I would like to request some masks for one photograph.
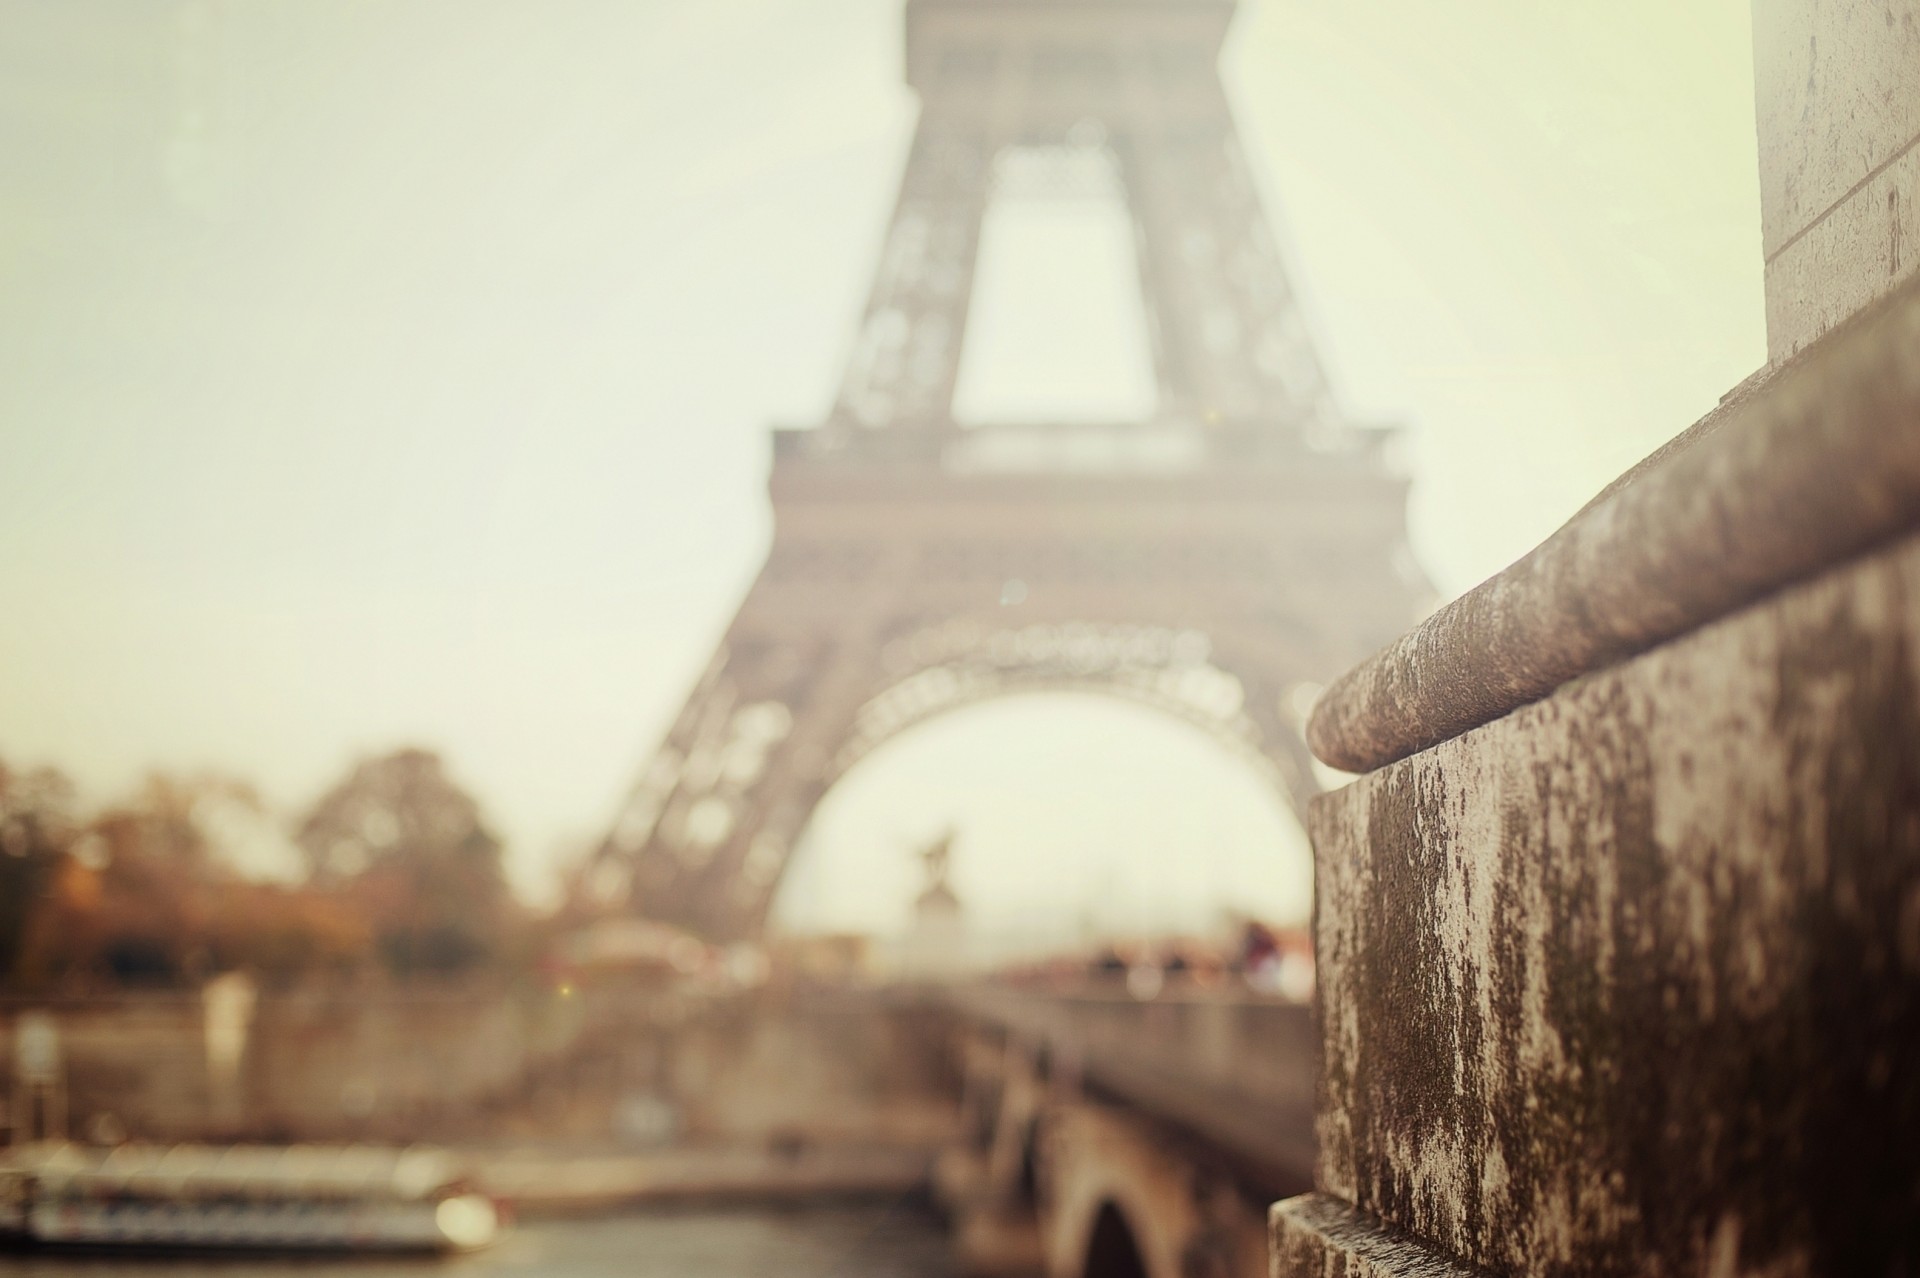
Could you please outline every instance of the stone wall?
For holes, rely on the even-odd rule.
[[[1754,0],[1754,25],[1770,370],[1601,495],[1546,543],[1333,685],[1308,730],[1321,759],[1365,776],[1316,802],[1312,817],[1324,1068],[1316,1192],[1277,1205],[1272,1218],[1275,1275],[1502,1275],[1905,1276],[1920,1270],[1920,212],[1920,0]]]
[[[1893,1274],[1920,1259],[1920,761],[1920,539],[1913,539],[1373,775],[1332,797],[1316,812],[1327,1067],[1320,1179],[1322,1190],[1432,1241],[1443,1251],[1507,1273]]]
[[[209,1063],[206,1003],[196,994],[153,993],[34,1005],[52,1015],[59,1031],[71,1135],[86,1136],[98,1119],[134,1138],[160,1141],[222,1139],[408,1139],[427,1134],[460,1134],[460,1119],[568,1044],[574,1029],[569,1008],[552,1000],[481,994],[295,994],[259,998],[251,1010],[238,1070],[228,1082]],[[13,1028],[24,1005],[0,1008],[0,1053],[11,1060]]]
[[[84,1134],[97,1116],[110,1115],[127,1132],[159,1140],[183,1139],[207,1131],[214,1123],[217,1106],[207,1071],[202,1004],[197,997],[153,996],[97,1000],[53,1008],[63,1054],[69,1133]],[[0,1059],[10,1080],[19,1007],[0,1007]]]
[[[525,1081],[544,1065],[564,1058],[586,1029],[589,1012],[582,1002],[531,990],[520,994],[399,992],[370,997],[311,994],[262,999],[254,1011],[243,1073],[245,1128],[249,1134],[285,1139],[472,1139],[503,1128],[526,1099]]]
[[[953,1138],[957,1118],[958,1079],[945,1018],[927,1006],[881,993],[827,990],[793,994],[769,992],[711,1008],[676,1034],[672,1048],[669,1093],[692,1139],[730,1143],[934,1147]]]
[[[1597,502],[1526,558],[1331,687],[1309,730],[1321,757],[1367,774],[1317,801],[1311,815],[1324,1067],[1316,1193],[1275,1208],[1274,1261],[1278,1275],[1512,1275],[1887,1276],[1920,1273],[1920,357],[1920,279],[1810,348],[1717,420]]]
[[[72,1135],[85,1135],[103,1114],[128,1136],[159,1141],[209,1139],[571,1142],[597,1145],[681,1139],[710,1144],[934,1146],[952,1136],[957,1089],[939,1014],[907,1002],[854,991],[761,992],[707,997],[638,988],[584,991],[299,993],[263,996],[254,1004],[236,1079],[224,1088],[209,1065],[205,1004],[195,995],[154,994],[47,1006],[60,1031]],[[25,1006],[0,1008],[0,1060],[12,1059],[12,1026]]]

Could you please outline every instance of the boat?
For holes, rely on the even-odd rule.
[[[476,1189],[459,1162],[443,1149],[354,1145],[227,1146],[127,1144],[108,1147],[49,1142],[0,1153],[0,1237],[29,1246],[206,1250],[464,1252],[487,1246],[502,1229],[501,1215],[493,1199]]]

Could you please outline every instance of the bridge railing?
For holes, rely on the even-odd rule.
[[[998,986],[971,986],[952,989],[944,997],[965,1016],[996,1027],[1032,1051],[1044,1053],[1049,1069],[1155,1118],[1165,1121],[1246,1162],[1279,1192],[1305,1186],[1312,1170],[1314,1089],[1318,1068],[1318,1042],[1310,1006],[1238,993],[1201,991],[1165,993],[1148,1001],[1105,990],[1040,991]]]

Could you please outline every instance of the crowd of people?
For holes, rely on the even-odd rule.
[[[1010,965],[999,973],[1000,978],[1017,984],[1064,989],[1089,986],[1141,999],[1213,992],[1269,997],[1282,1001],[1309,1002],[1313,996],[1314,976],[1311,938],[1303,928],[1278,928],[1250,918],[1225,937],[1170,937],[1106,942],[1091,954],[1066,954]]]

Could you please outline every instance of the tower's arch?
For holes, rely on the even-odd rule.
[[[823,771],[829,787],[874,750],[907,730],[957,709],[1025,692],[1081,692],[1105,695],[1150,707],[1194,727],[1226,749],[1243,757],[1271,782],[1304,821],[1304,799],[1313,792],[1312,774],[1300,741],[1297,707],[1277,702],[1271,715],[1249,709],[1244,681],[1216,659],[1210,637],[1200,630],[1152,626],[1073,623],[1010,626],[1000,617],[998,627],[963,618],[924,629],[898,640],[879,656],[881,672],[898,677],[859,707],[843,742]]]
[[[910,562],[878,593],[895,605],[921,605],[865,624],[831,605],[855,599],[805,576],[783,577],[771,564],[734,627],[747,641],[724,646],[615,823],[588,883],[609,903],[624,903],[718,937],[751,936],[762,926],[788,859],[818,803],[841,778],[889,740],[956,709],[1029,691],[1092,692],[1146,706],[1192,727],[1251,766],[1302,820],[1315,780],[1298,729],[1302,693],[1325,668],[1310,659],[1307,626],[1231,616],[1229,599],[1259,596],[1258,587],[1216,582],[1208,589],[1225,624],[1194,625],[1206,612],[1194,606],[1145,622],[1118,619],[1146,614],[1153,598],[1191,596],[1195,581],[1165,582],[1152,592],[1095,589],[1028,569],[1020,602],[939,617],[938,599],[915,598]],[[968,584],[921,580],[917,586],[960,595]]]
[[[907,923],[912,900],[925,884],[907,851],[945,835],[958,835],[956,889],[966,907],[976,960],[1072,943],[1088,929],[1193,931],[1211,928],[1229,911],[1284,922],[1301,919],[1310,903],[1311,873],[1305,834],[1272,767],[1217,719],[1201,723],[1191,711],[1087,682],[1014,684],[918,713],[839,773],[798,835],[772,902],[768,927],[778,932],[891,932]]]

